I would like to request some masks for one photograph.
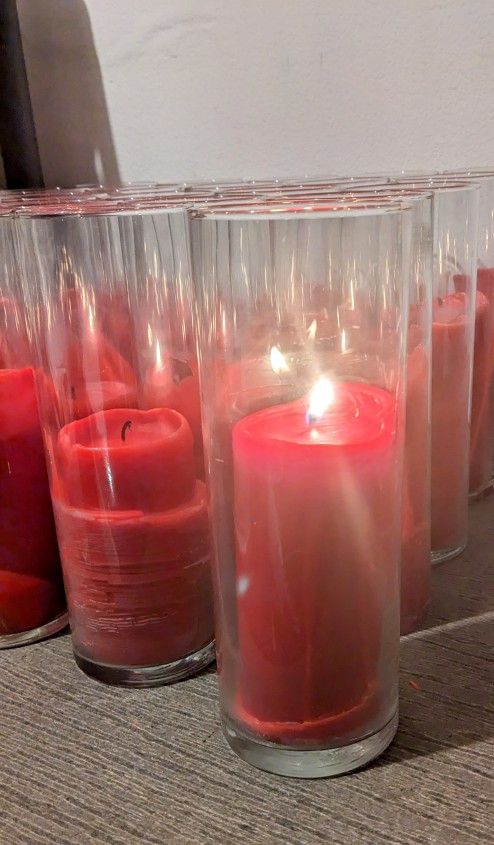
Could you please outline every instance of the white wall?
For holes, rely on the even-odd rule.
[[[47,184],[89,181],[99,174],[128,180],[280,175],[305,172],[317,173],[379,171],[384,169],[449,167],[470,164],[494,166],[494,0],[18,0],[32,99]]]

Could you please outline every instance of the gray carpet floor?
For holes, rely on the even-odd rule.
[[[106,687],[84,676],[73,662],[68,635],[29,647],[0,652],[0,845],[226,845],[317,845],[474,845],[494,842],[493,780],[494,748],[493,666],[494,626],[494,495],[471,507],[471,540],[463,557],[434,568],[432,610],[425,630],[402,641],[401,714],[398,736],[387,752],[371,766],[352,775],[324,781],[289,780],[261,773],[238,760],[228,748],[219,728],[214,670],[185,683],[155,690],[130,691]]]

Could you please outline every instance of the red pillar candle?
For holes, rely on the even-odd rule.
[[[388,701],[382,691],[394,686],[390,678],[396,671],[398,630],[397,597],[400,527],[395,402],[390,393],[364,384],[325,381],[318,383],[329,390],[330,406],[317,416],[308,415],[306,399],[271,407],[246,416],[233,429],[238,648],[233,667],[222,668],[230,677],[236,675],[235,691],[230,706],[232,718],[266,739],[291,745],[325,742],[369,732],[391,717],[397,701]]]
[[[183,416],[170,409],[156,409],[148,412],[123,409],[113,409],[97,413],[68,425],[60,431],[58,439],[59,468],[66,497],[72,506],[86,509],[161,511],[178,506],[191,500],[195,490],[195,475],[192,457],[193,443],[190,428]]]
[[[192,432],[184,416],[171,409],[138,410],[112,409],[69,424],[59,432],[57,451],[59,480],[55,495],[56,513],[75,651],[91,661],[119,666],[154,666],[173,662],[206,646],[212,639],[209,551],[205,489],[203,483],[195,479]]]
[[[466,295],[462,291],[436,300],[433,305],[432,348],[432,414],[431,437],[431,497],[432,551],[453,551],[465,545],[467,533],[468,449],[469,438],[468,411],[469,381],[469,354],[470,332]],[[488,304],[484,294],[476,293],[475,326],[482,326],[488,318]]]
[[[64,610],[65,605],[56,537],[32,369],[27,367],[20,369],[0,369],[0,635],[18,633],[36,628],[51,621]]]
[[[425,346],[419,342],[408,352],[407,367],[407,390],[403,485],[401,594],[401,635],[407,634],[417,629],[425,616],[429,602],[431,561],[430,480],[429,360]],[[408,336],[414,336],[411,330]]]

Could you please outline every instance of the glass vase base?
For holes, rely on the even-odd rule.
[[[382,753],[394,738],[398,725],[398,709],[389,722],[377,732],[363,739],[345,746],[316,750],[291,749],[256,738],[240,731],[238,725],[223,715],[223,726],[226,739],[233,751],[243,760],[253,766],[267,772],[287,777],[311,779],[338,776],[363,767]]]
[[[434,565],[450,560],[462,554],[466,547],[467,543],[466,541],[460,545],[456,547],[447,549],[436,550],[432,550],[431,555],[431,564]]]
[[[199,673],[215,660],[215,653],[214,640],[201,649],[174,662],[155,666],[133,667],[112,665],[94,661],[74,649],[74,657],[77,664],[82,671],[89,676],[103,683],[110,685],[129,687],[155,687],[174,683],[191,677]]]
[[[65,610],[65,612],[56,617],[48,623],[30,630],[18,633],[0,635],[0,649],[5,649],[23,646],[35,643],[48,638],[63,630],[68,624],[68,614]]]

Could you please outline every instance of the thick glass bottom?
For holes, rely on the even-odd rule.
[[[466,540],[462,544],[456,547],[447,549],[436,550],[432,550],[431,555],[431,561],[432,565],[436,565],[436,564],[450,560],[460,555],[465,549],[467,544]]]
[[[241,732],[238,725],[223,715],[223,725],[225,736],[232,750],[242,759],[255,767],[281,776],[310,779],[337,776],[362,767],[381,754],[392,741],[398,726],[398,709],[389,722],[377,732],[360,740],[345,746],[316,750],[292,749],[265,741],[250,734]]]
[[[9,648],[27,645],[43,640],[63,630],[68,624],[68,613],[65,611],[54,619],[43,625],[27,631],[12,634],[0,635],[0,649],[4,649]]]
[[[155,666],[136,667],[116,666],[97,662],[81,654],[74,648],[74,654],[75,660],[80,669],[89,676],[101,682],[111,685],[130,687],[153,687],[169,684],[186,679],[200,672],[215,660],[214,640],[198,651],[171,663]]]

